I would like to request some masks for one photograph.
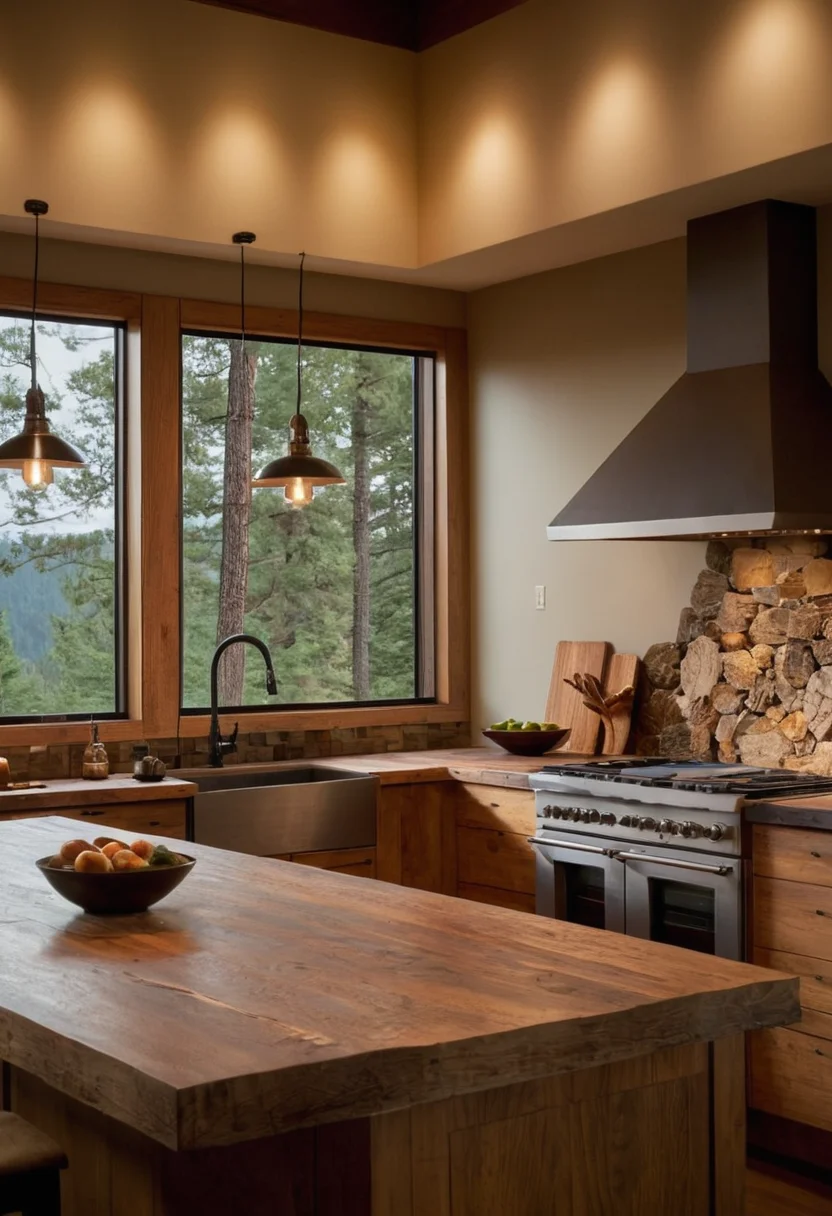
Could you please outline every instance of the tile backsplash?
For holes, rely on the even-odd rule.
[[[419,725],[353,727],[328,730],[255,732],[239,735],[237,752],[225,757],[225,766],[290,760],[428,750],[470,746],[470,723],[436,723]],[[69,777],[80,777],[84,743],[51,746],[9,747],[0,751],[8,759],[14,780],[59,779]],[[209,738],[180,738],[136,740],[148,744],[152,753],[162,759],[170,770],[208,766]],[[132,771],[134,741],[106,743],[111,773],[128,773]]]

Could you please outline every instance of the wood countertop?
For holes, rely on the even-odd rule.
[[[825,830],[832,830],[832,794],[820,794],[756,802],[747,806],[744,811],[746,822]]]
[[[556,761],[580,763],[592,758],[578,753],[554,753],[541,757],[517,757],[496,749],[481,748],[441,749],[425,751],[381,753],[320,758],[245,766],[237,766],[237,770],[263,771],[274,768],[302,766],[308,764],[364,773],[377,776],[381,784],[406,784],[450,780],[457,780],[480,784],[529,788],[528,776]],[[180,770],[185,777],[197,777],[200,770]]]
[[[121,803],[150,802],[189,798],[197,792],[196,786],[185,780],[170,776],[159,782],[141,782],[128,775],[113,775],[105,780],[91,781],[81,779],[47,780],[44,787],[25,790],[0,790],[0,819],[3,814]]]
[[[155,909],[134,917],[87,917],[52,891],[33,864],[78,830],[73,820],[49,817],[0,823],[4,894],[0,919],[0,1058],[173,1149],[218,1146],[631,1058],[683,1043],[708,1041],[744,1030],[793,1022],[800,1016],[796,980],[773,972],[630,938],[402,887],[189,844],[198,862],[189,878]]]

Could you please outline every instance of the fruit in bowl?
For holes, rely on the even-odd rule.
[[[552,722],[538,722],[534,720],[521,721],[513,718],[509,718],[493,724],[482,734],[512,754],[532,756],[543,755],[547,752],[563,744],[568,738],[570,731]]]
[[[164,845],[155,845],[142,839],[131,844],[107,837],[99,837],[92,843],[78,839],[66,842],[56,855],[38,860],[36,864],[52,887],[65,898],[88,912],[121,914],[144,911],[168,894],[187,876],[195,863],[195,858],[173,852]]]

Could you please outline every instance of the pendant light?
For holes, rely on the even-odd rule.
[[[24,210],[35,218],[35,245],[30,345],[31,385],[26,394],[26,410],[23,431],[0,445],[0,468],[21,468],[24,482],[32,489],[42,489],[53,483],[54,467],[73,468],[85,467],[85,460],[72,446],[51,433],[49,422],[45,412],[45,399],[37,381],[36,326],[39,258],[39,218],[48,213],[48,204],[40,200],[31,199],[24,201]]]
[[[305,254],[301,252],[299,272],[297,370],[297,393],[296,410],[290,421],[289,453],[267,464],[253,480],[253,487],[282,487],[287,501],[293,508],[302,508],[311,502],[316,488],[345,484],[345,479],[334,465],[311,454],[308,423],[301,410],[302,399],[303,282]]]

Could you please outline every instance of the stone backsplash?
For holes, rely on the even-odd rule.
[[[714,759],[832,775],[832,565],[827,538],[798,536],[725,542],[712,540],[707,547],[706,568],[700,574],[680,618],[677,640],[653,645],[644,657],[635,739],[637,752],[677,759]]]
[[[470,723],[436,723],[420,725],[373,726],[302,732],[273,731],[238,735],[238,751],[225,757],[225,766],[292,760],[464,747],[470,745]],[[9,761],[13,780],[29,780],[80,777],[84,744],[51,746],[13,747],[0,749]],[[179,738],[136,740],[148,744],[152,753],[160,757],[171,770],[208,766],[209,738]],[[131,773],[134,742],[106,743],[111,773]]]

